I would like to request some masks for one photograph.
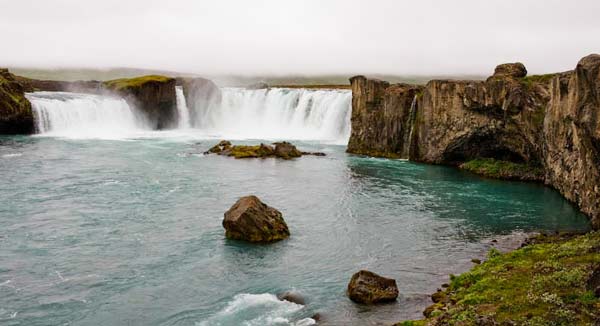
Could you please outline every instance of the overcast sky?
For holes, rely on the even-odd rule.
[[[208,74],[280,74],[373,73],[396,74],[489,74],[497,63],[520,61],[526,64],[530,72],[539,73],[573,69],[579,59],[587,54],[600,52],[600,0],[441,0],[437,1],[349,0],[237,0],[192,1],[156,0],[0,0],[0,66],[75,67],[128,67],[161,69]]]

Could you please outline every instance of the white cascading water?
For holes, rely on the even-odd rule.
[[[37,132],[44,135],[72,138],[96,138],[117,139],[126,137],[132,133],[145,129],[143,119],[139,118],[125,100],[113,97],[97,95],[63,92],[36,92],[25,95],[31,103],[36,121]]]
[[[277,88],[253,90],[241,88],[222,88],[220,101],[195,101],[199,103],[209,103],[200,107],[188,107],[182,87],[176,86],[177,109],[179,121],[175,136],[187,135],[192,137],[233,139],[313,140],[346,145],[350,135],[351,92],[347,90],[318,90]],[[31,101],[36,119],[38,133],[45,135],[72,138],[91,138],[120,139],[136,137],[169,137],[169,132],[151,133],[144,120],[135,108],[130,107],[125,100],[108,96],[61,92],[36,92],[27,94],[27,98]]]
[[[179,120],[178,125],[178,129],[186,129],[191,127],[190,122],[190,116],[189,109],[187,106],[186,99],[183,90],[182,86],[176,86],[176,96],[178,115]]]
[[[204,111],[197,115],[201,121],[193,121],[193,125],[206,132],[230,139],[276,139],[299,140],[315,140],[346,144],[350,135],[351,92],[347,90],[318,90],[277,88],[253,90],[238,88],[222,88],[222,100],[219,105],[206,108],[196,108]]]

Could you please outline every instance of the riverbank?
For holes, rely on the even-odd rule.
[[[451,276],[451,282],[443,291],[439,291],[432,296],[434,304],[425,310],[426,319],[400,322],[395,326],[448,325],[589,325],[599,322],[600,294],[600,232],[596,231],[581,235],[566,234],[560,235],[539,235],[528,240],[525,246],[509,253],[503,254],[494,249],[490,250],[486,261],[469,271],[458,276]]]

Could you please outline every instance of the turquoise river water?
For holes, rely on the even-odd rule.
[[[311,325],[313,313],[323,313],[323,325],[374,325],[418,317],[429,301],[428,296],[452,273],[459,273],[471,267],[470,258],[483,257],[494,239],[501,239],[517,232],[548,230],[587,230],[589,222],[555,191],[537,184],[488,180],[448,167],[424,165],[397,160],[375,159],[345,154],[345,146],[306,141],[297,143],[301,149],[324,151],[327,157],[309,156],[287,161],[275,159],[240,160],[201,154],[217,141],[164,136],[157,132],[153,136],[123,140],[75,139],[36,137],[0,137],[0,325]],[[252,245],[225,239],[221,223],[224,213],[241,195],[256,194],[266,203],[281,210],[291,230],[291,238],[271,245]],[[345,288],[353,272],[366,268],[397,280],[401,295],[396,303],[371,307],[354,304],[345,297]],[[274,295],[287,290],[299,291],[308,301],[305,306],[277,301]]]

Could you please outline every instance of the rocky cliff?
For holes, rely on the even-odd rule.
[[[458,165],[476,159],[491,159],[525,165],[544,172],[534,174],[536,179],[556,188],[591,217],[594,225],[600,228],[600,174],[598,168],[600,161],[600,55],[591,55],[581,60],[574,71],[550,75],[528,77],[525,67],[519,63],[500,65],[486,81],[433,80],[423,86],[401,84],[391,85],[386,82],[358,76],[351,79],[353,97],[352,106],[352,132],[347,152],[383,157],[404,158],[427,163]]]
[[[25,89],[7,69],[0,69],[0,134],[29,134],[35,131],[33,114],[30,102],[24,96]]]
[[[33,79],[19,76],[15,76],[17,81],[25,88],[27,92],[40,91],[59,91],[68,92],[91,93],[100,93],[102,90],[102,82],[98,81],[72,81],[74,82],[66,81],[42,80]]]
[[[150,126],[154,129],[165,129],[177,127],[178,120],[175,85],[177,81],[173,78],[155,75],[141,77],[120,79],[103,82],[103,88],[125,98],[130,105],[134,106],[143,113],[145,118]]]

